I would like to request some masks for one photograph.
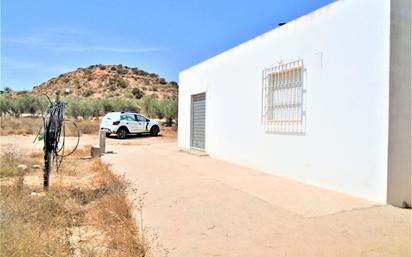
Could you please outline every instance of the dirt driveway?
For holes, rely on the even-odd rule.
[[[147,192],[143,215],[144,227],[158,237],[154,252],[158,254],[178,257],[193,256],[349,256],[411,256],[411,211],[371,202],[281,178],[206,157],[199,157],[178,150],[175,142],[152,142],[136,145],[116,145],[108,146],[117,153],[104,156],[104,160],[112,164],[115,171],[126,176],[135,185],[139,187],[140,193]]]
[[[197,257],[210,256],[263,256],[329,256],[411,256],[411,210],[401,209],[386,205],[381,205],[282,178],[276,177],[207,157],[200,157],[183,152],[176,148],[175,139],[166,137],[136,137],[125,140],[108,139],[106,149],[115,151],[115,154],[107,154],[102,158],[111,164],[115,171],[126,176],[138,190],[139,194],[146,192],[143,219],[144,229],[159,237],[152,243],[155,256]],[[33,136],[9,136],[0,138],[1,149],[13,145],[18,151],[41,150],[41,144],[32,144]],[[84,136],[81,141],[82,145],[97,144],[97,136]],[[68,138],[69,144],[74,144],[74,138]]]

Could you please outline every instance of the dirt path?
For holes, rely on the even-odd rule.
[[[115,154],[106,155],[102,158],[111,164],[115,171],[126,176],[138,190],[139,194],[146,192],[143,221],[144,228],[159,237],[154,244],[154,254],[183,257],[192,256],[328,256],[411,256],[411,211],[365,201],[345,195],[258,172],[207,157],[198,157],[178,150],[173,139],[166,137],[136,137],[128,140],[120,141],[113,139],[107,141],[107,150],[113,150]],[[32,137],[13,136],[0,138],[2,148],[12,143],[22,150],[32,148]],[[97,137],[82,137],[81,144],[97,144]],[[41,144],[37,144],[37,149],[41,149]]]
[[[156,143],[151,145],[131,146],[111,146],[118,154],[105,156],[104,160],[112,164],[115,171],[123,174],[139,187],[140,192],[147,192],[144,209],[144,220],[145,228],[158,235],[161,246],[156,249],[159,254],[162,248],[166,248],[170,256],[362,256],[411,256],[411,210],[399,209],[391,206],[381,205],[334,192],[306,185],[223,162],[207,157],[198,157],[179,151],[173,143]]]

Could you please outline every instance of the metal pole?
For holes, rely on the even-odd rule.
[[[43,186],[45,191],[48,191],[49,182],[49,178],[51,165],[51,152],[47,151],[46,147],[44,147],[44,167],[43,172],[44,170],[43,179],[44,177]]]

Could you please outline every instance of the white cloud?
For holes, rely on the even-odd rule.
[[[6,73],[12,71],[14,72],[19,70],[26,71],[28,70],[36,72],[37,71],[47,72],[58,73],[66,72],[72,69],[72,68],[61,65],[52,64],[48,63],[40,62],[36,62],[24,60],[17,59],[5,56],[1,56],[1,70]]]
[[[168,51],[168,48],[159,46],[147,46],[136,43],[133,43],[110,45],[81,42],[88,36],[85,32],[77,30],[70,30],[62,28],[49,28],[45,32],[20,38],[5,38],[1,39],[2,43],[18,44],[40,48],[57,52],[86,52],[91,51],[98,52],[127,53],[144,53]],[[77,41],[73,39],[77,37]]]
[[[98,52],[103,52],[124,53],[144,53],[153,52],[168,51],[168,49],[163,47],[129,47],[119,46],[97,45],[74,44],[63,44],[57,46],[49,47],[50,50],[52,50],[60,52],[87,52],[91,51]]]

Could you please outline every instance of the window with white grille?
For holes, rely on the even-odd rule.
[[[268,68],[263,71],[263,79],[262,120],[267,132],[291,134],[300,134],[304,133],[305,120],[304,101],[304,93],[303,82],[304,68],[302,60],[296,61]]]

